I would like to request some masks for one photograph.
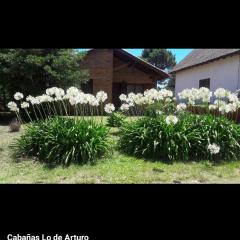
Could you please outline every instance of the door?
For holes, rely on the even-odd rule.
[[[113,103],[117,109],[118,108],[121,106],[121,102],[119,98],[120,95],[122,94],[126,94],[127,86],[125,83],[113,83],[112,94]]]

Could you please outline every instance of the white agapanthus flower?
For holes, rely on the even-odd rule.
[[[29,108],[29,106],[30,106],[28,102],[22,102],[21,104],[21,108],[24,109]]]
[[[194,88],[190,89],[185,89],[181,92],[178,95],[180,100],[181,99],[187,100],[190,105],[195,105],[196,101],[200,101],[204,103],[209,103],[211,101],[212,93],[208,88],[203,87],[199,89]]]
[[[32,98],[29,100],[32,105],[38,105],[42,102],[40,102],[40,98],[38,97],[33,98],[35,97]]]
[[[203,102],[204,103],[209,103],[211,100],[212,95],[213,97],[213,93],[207,88],[203,87],[201,88],[200,88],[198,93],[199,95],[199,100]]]
[[[185,103],[181,103],[177,105],[177,108],[176,106],[177,111],[181,111],[186,110],[187,106]]]
[[[54,97],[54,96],[58,99],[63,99],[61,98],[65,95],[65,91],[63,89],[55,87],[50,88],[46,89],[46,95]],[[55,100],[56,102],[56,99]]]
[[[74,94],[68,99],[72,101],[72,102],[75,101],[75,104],[72,105],[79,104],[87,104],[89,101],[90,100],[88,96],[87,96],[82,92],[78,92],[78,94],[76,95]],[[74,99],[76,100],[73,100]]]
[[[226,102],[222,100],[218,100],[218,99],[214,101],[214,105],[221,106],[221,105],[225,105],[226,103]]]
[[[14,95],[14,99],[18,101],[24,98],[24,95],[22,93],[18,92],[17,91]]]
[[[173,125],[177,124],[178,120],[179,119],[175,116],[171,115],[167,117],[166,120],[167,125]]]
[[[173,97],[173,92],[169,90],[163,89],[161,90],[160,91],[160,92],[164,98],[169,98]]]
[[[18,112],[19,110],[16,103],[14,102],[9,102],[7,105],[10,110],[14,112]]]
[[[35,98],[33,96],[29,95],[30,96],[26,97],[26,101],[31,103],[32,105],[32,101],[33,103]]]
[[[37,96],[35,99],[35,104],[38,104],[50,102],[54,101],[54,99],[50,96],[46,94],[42,94],[44,95]]]
[[[217,105],[211,104],[209,106],[209,110],[216,110],[218,108]]]
[[[230,91],[227,90],[223,88],[218,88],[214,93],[215,97],[219,99],[222,98],[226,98],[231,94]]]
[[[98,101],[103,103],[104,102],[106,101],[108,97],[107,93],[106,93],[103,91],[99,91],[96,95],[96,97]]]
[[[94,100],[89,104],[94,107],[98,107],[100,105],[98,100],[96,99]]]
[[[55,87],[50,88],[46,89],[46,94],[50,96],[54,96],[55,94]]]
[[[72,106],[77,104],[77,98],[75,97],[71,97],[69,100],[69,102]]]
[[[122,101],[126,101],[127,100],[127,96],[125,94],[121,94],[119,97],[120,100]]]
[[[66,94],[68,98],[77,96],[79,93],[80,92],[79,89],[78,89],[75,87],[71,87],[68,89],[67,90]]]
[[[122,104],[120,108],[120,110],[124,112],[129,110],[130,106],[129,108],[129,104]]]
[[[238,96],[235,94],[230,94],[228,97],[229,102],[237,102],[238,100]]]
[[[55,92],[55,95],[59,97],[63,97],[65,95],[65,91],[61,88],[57,88]]]
[[[219,153],[220,152],[220,148],[217,144],[213,143],[214,144],[209,144],[208,147],[209,148],[207,148],[211,155],[215,155]]]
[[[227,104],[225,107],[225,112],[228,113],[233,111],[232,105],[231,104]]]
[[[83,94],[83,102],[85,104],[91,104],[91,102],[95,100],[95,97],[93,95],[89,94]],[[82,95],[82,94],[78,94],[81,95]]]
[[[106,113],[110,114],[115,111],[115,106],[113,104],[109,103],[110,104],[106,104],[104,109]]]

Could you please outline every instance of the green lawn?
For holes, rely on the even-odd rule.
[[[23,130],[19,133],[8,133],[8,126],[0,126],[0,183],[180,183],[240,183],[240,161],[217,164],[212,164],[207,161],[197,163],[193,162],[189,163],[177,163],[169,164],[158,162],[153,162],[124,155],[115,150],[109,157],[100,160],[94,166],[88,165],[81,166],[77,165],[71,165],[70,167],[54,166],[49,166],[38,162],[33,159],[21,159],[17,161],[11,158],[11,150],[8,145],[13,142],[16,137],[20,136]],[[112,137],[117,140],[117,134],[118,129],[111,129]]]

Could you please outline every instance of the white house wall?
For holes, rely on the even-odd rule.
[[[240,59],[240,55],[234,55],[236,56],[229,57],[205,64],[195,67],[181,71],[176,73],[176,86],[175,93],[177,94],[184,89],[189,88],[199,88],[199,80],[204,79],[210,78],[210,91],[214,91],[218,88],[222,87],[230,90],[233,92],[240,88],[240,78],[239,73]]]

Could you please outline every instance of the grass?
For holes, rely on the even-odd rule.
[[[0,125],[0,183],[100,183],[174,183],[240,183],[240,161],[227,162],[216,164],[211,163],[207,161],[186,163],[176,163],[168,164],[160,162],[153,162],[124,155],[115,150],[112,156],[101,160],[96,165],[86,165],[82,166],[76,165],[72,165],[68,167],[56,166],[50,166],[39,162],[29,158],[25,159],[21,159],[17,161],[11,157],[11,151],[9,147],[16,137],[20,136],[24,130],[18,133],[9,133],[7,126]],[[118,128],[112,128],[111,131],[112,138],[117,141]]]

